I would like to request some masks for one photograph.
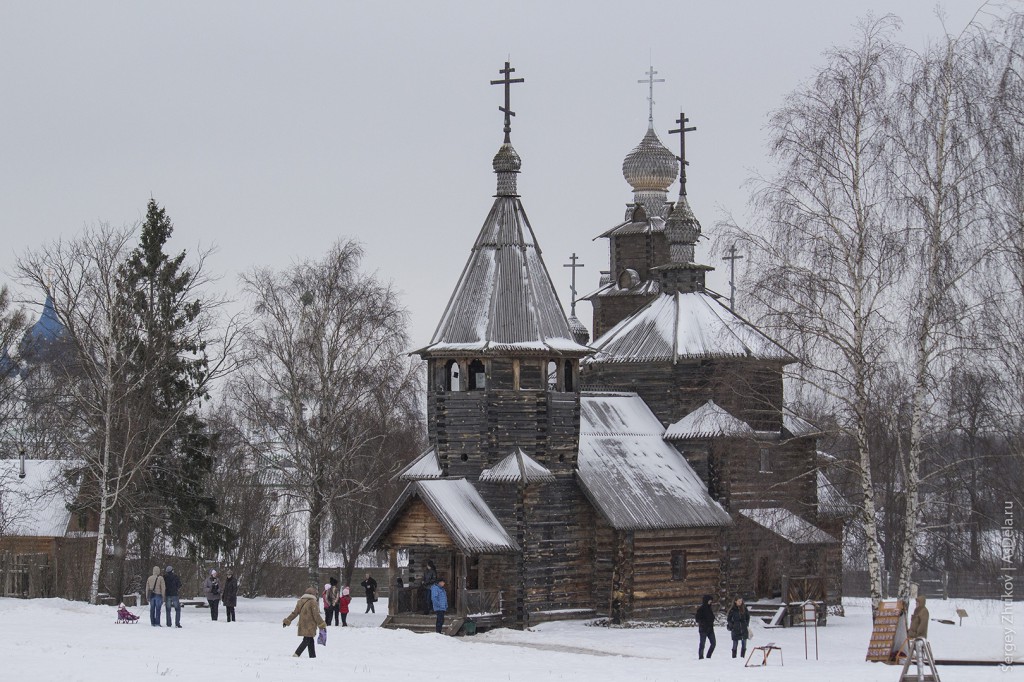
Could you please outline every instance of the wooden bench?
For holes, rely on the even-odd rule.
[[[772,651],[779,650],[779,655],[780,665],[784,665],[781,647],[772,641],[764,645],[752,648],[745,663],[745,667],[760,667],[767,666],[768,659]],[[761,654],[761,660],[757,663],[750,663],[756,652]]]

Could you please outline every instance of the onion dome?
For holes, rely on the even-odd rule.
[[[588,344],[590,337],[589,332],[580,320],[572,313],[567,319],[570,331],[575,341],[579,344],[585,346]]]
[[[671,263],[695,263],[695,246],[701,234],[701,225],[692,210],[685,196],[681,195],[677,201],[666,223],[665,232],[669,243]]]
[[[650,125],[643,139],[624,159],[622,167],[623,176],[633,189],[635,205],[642,206],[649,217],[662,216],[663,208],[667,200],[667,189],[674,181],[678,174],[678,163],[675,155],[663,145]]]
[[[649,127],[643,139],[624,159],[622,167],[623,175],[634,191],[648,191],[667,192],[668,187],[673,183],[678,175],[678,162],[675,155],[662,144],[652,127]]]
[[[516,174],[520,172],[522,163],[520,157],[511,144],[507,142],[502,144],[492,161],[492,169],[498,175],[497,190],[497,196],[517,196]]]

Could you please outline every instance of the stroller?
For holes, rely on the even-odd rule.
[[[139,620],[139,616],[135,615],[126,607],[124,603],[121,603],[117,611],[117,618],[115,622],[117,624],[135,624]]]

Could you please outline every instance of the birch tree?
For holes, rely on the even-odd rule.
[[[893,226],[894,205],[887,174],[892,144],[886,125],[887,106],[903,55],[892,39],[898,20],[888,17],[861,25],[857,43],[828,52],[825,64],[806,85],[793,92],[770,118],[769,131],[775,174],[757,181],[754,223],[747,227],[727,226],[726,240],[744,242],[750,258],[746,270],[745,297],[760,323],[785,345],[802,350],[800,379],[837,413],[840,426],[854,444],[853,464],[860,482],[860,522],[865,534],[871,597],[876,603],[882,598],[881,561],[868,419],[874,402],[873,385],[888,360],[884,352],[894,326],[890,289],[899,281],[903,263],[902,235]]]
[[[407,355],[407,315],[391,286],[360,270],[361,247],[346,240],[333,246],[319,261],[303,261],[285,270],[257,269],[243,277],[244,289],[250,300],[254,319],[243,340],[249,366],[232,384],[232,394],[248,423],[246,430],[277,471],[283,492],[301,505],[297,508],[307,515],[307,565],[310,584],[318,584],[324,528],[332,505],[351,503],[380,484],[380,475],[372,460],[391,455],[378,449],[393,430],[403,429],[417,391]]]
[[[911,386],[911,408],[908,441],[900,453],[904,498],[897,594],[908,596],[919,533],[922,467],[928,454],[926,444],[935,426],[942,426],[937,410],[954,361],[961,356],[983,350],[970,320],[978,313],[967,294],[967,287],[990,250],[987,207],[988,177],[984,156],[984,141],[989,133],[983,110],[984,91],[972,58],[972,30],[958,36],[946,36],[922,54],[914,56],[903,86],[896,89],[890,110],[893,143],[892,188],[898,196],[907,231],[907,278],[900,292],[906,353],[903,358]]]

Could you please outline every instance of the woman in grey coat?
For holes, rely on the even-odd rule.
[[[221,597],[221,587],[218,579],[216,570],[211,570],[210,575],[205,581],[203,585],[204,595],[209,604],[211,619],[215,621],[218,620],[218,608]]]

